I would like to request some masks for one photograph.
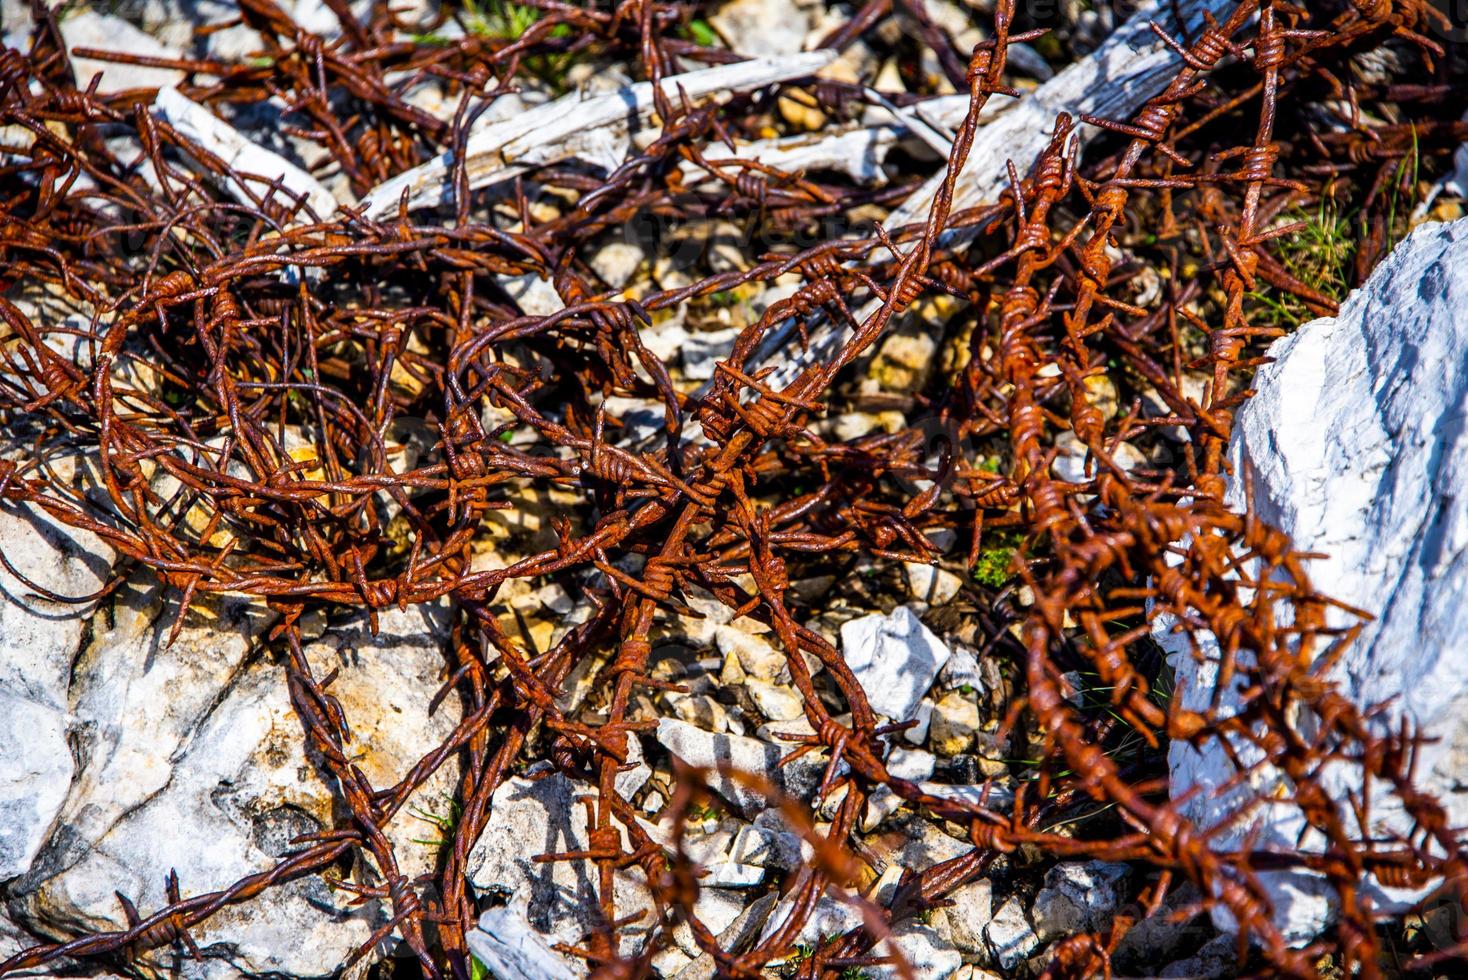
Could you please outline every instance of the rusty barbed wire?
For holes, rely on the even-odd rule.
[[[682,66],[732,60],[684,33],[695,5],[636,0],[605,6],[522,0],[537,16],[518,38],[473,33],[410,44],[385,4],[364,21],[335,4],[343,35],[327,44],[269,0],[244,0],[240,15],[266,46],[252,64],[85,54],[186,72],[182,93],[226,115],[269,99],[354,197],[445,150],[455,151],[454,207],[381,218],[312,215],[278,186],[238,205],[219,192],[240,176],[124,94],[75,83],[53,14],[39,8],[30,50],[0,56],[0,115],[9,133],[0,183],[3,288],[49,291],[83,312],[86,326],[40,321],[0,296],[0,419],[26,443],[0,463],[0,497],[97,534],[120,555],[119,571],[147,567],[189,604],[207,594],[246,593],[279,614],[270,633],[305,741],[332,777],[345,816],[270,869],[233,883],[168,881],[168,905],[146,914],[123,898],[125,928],[32,947],[0,963],[0,974],[72,958],[199,955],[189,932],[224,907],[301,876],[332,874],[348,856],[372,865],[378,884],[335,883],[391,911],[354,960],[396,935],[428,976],[469,976],[465,936],[479,913],[467,866],[501,784],[532,756],[589,785],[587,850],[541,857],[588,867],[601,923],[574,949],[598,977],[643,975],[681,921],[726,976],[749,977],[790,953],[827,887],[852,888],[865,859],[852,840],[877,789],[966,833],[970,852],[907,875],[886,908],[861,899],[865,925],[824,942],[790,968],[811,979],[888,961],[890,926],[926,911],[1015,853],[1130,861],[1157,873],[1135,891],[1150,911],[1182,880],[1233,918],[1271,972],[1310,977],[1325,953],[1345,972],[1378,975],[1383,938],[1358,890],[1363,873],[1400,887],[1440,881],[1462,902],[1468,864],[1441,805],[1412,786],[1413,732],[1384,735],[1319,677],[1342,644],[1288,539],[1224,502],[1226,440],[1263,342],[1281,331],[1252,320],[1252,296],[1265,287],[1322,313],[1337,301],[1271,256],[1286,214],[1350,180],[1365,187],[1360,279],[1393,234],[1384,193],[1407,158],[1449,157],[1466,124],[1432,116],[1458,83],[1421,2],[1300,5],[1248,0],[1192,38],[1166,38],[1181,62],[1174,80],[1130,120],[1059,117],[1039,159],[1013,161],[1005,196],[981,209],[953,212],[954,189],[988,101],[1009,91],[1008,46],[1027,29],[1012,2],[996,2],[983,44],[963,53],[918,0],[861,4],[825,44],[844,50],[893,15],[909,18],[948,80],[971,98],[927,220],[892,234],[822,224],[845,209],[900,200],[917,181],[869,193],[832,174],[790,174],[753,160],[706,157],[715,143],[755,137],[768,94],[690,106],[656,89],[660,131],[601,180],[573,166],[546,167],[502,192],[469,194],[463,149],[477,106],[569,53],[625,62],[654,82]],[[680,843],[710,775],[681,767],[667,808],[675,847],[653,841],[616,785],[633,738],[654,728],[638,697],[670,685],[653,670],[656,631],[696,590],[771,631],[813,734],[793,736],[787,760],[824,756],[816,800],[789,800],[764,785],[815,857],[781,894],[792,912],[782,927],[747,949],[728,952],[693,912],[699,875]],[[997,534],[1019,539],[1010,586],[982,589],[975,628],[1019,674],[1003,722],[1041,752],[1006,803],[951,798],[893,774],[884,761],[900,726],[886,726],[792,584],[818,563],[947,561],[968,571]],[[457,690],[464,715],[394,786],[374,786],[347,755],[351,720],[303,654],[302,616],[326,607],[384,610],[449,598],[456,616],[435,708]],[[1243,745],[1289,780],[1296,804],[1327,846],[1293,855],[1217,849],[1166,794],[1165,746]],[[836,440],[814,423],[849,392],[848,370],[936,296],[963,305],[943,322],[959,363],[914,401],[936,426]],[[764,237],[738,266],[635,295],[600,279],[586,249],[649,214],[670,225],[738,219]],[[733,290],[792,278],[792,288],[747,322],[702,394],[682,387],[643,337],[658,317]],[[1220,640],[1219,685],[1245,677],[1250,695],[1232,716],[1158,696],[1168,674],[1148,636],[1159,615]],[[460,759],[459,818],[431,881],[409,880],[384,829],[449,758]],[[1254,869],[1284,865],[1318,872],[1341,900],[1338,926],[1302,950],[1280,935]],[[493,607],[506,583],[552,577],[575,582],[589,615],[543,651],[508,633]],[[555,543],[496,568],[475,562],[485,520],[530,486],[576,497],[551,526]],[[778,389],[751,356],[778,323],[818,317],[849,325],[849,342]],[[1367,802],[1331,800],[1318,773],[1333,760],[1388,788],[1415,824],[1401,840],[1361,840]],[[1119,235],[1139,228],[1200,253],[1197,277],[1172,273],[1148,302],[1136,296]],[[1044,970],[1053,977],[1105,973],[1136,916],[1119,916],[1105,931],[1064,939]],[[1437,73],[1408,92],[1351,78],[1351,58],[1387,46]],[[1329,120],[1293,108],[1287,147],[1279,113],[1322,92],[1353,107],[1394,98],[1413,118]],[[549,316],[520,310],[495,277],[541,277],[565,306]],[[48,467],[63,444],[93,455],[99,493],[81,494]],[[1186,432],[1173,465],[1125,466],[1120,443]],[[1154,389],[1163,411],[1102,410],[1093,380]],[[589,668],[607,692],[593,716],[563,707],[567,678]],[[657,405],[653,436],[633,440],[611,397]],[[405,97],[424,78],[440,81],[457,110],[443,119]],[[654,907],[620,908],[614,876],[640,867]],[[1079,481],[1053,475],[1061,436],[1073,436],[1088,458]],[[624,958],[618,928],[639,916],[654,924],[645,950]],[[1102,130],[1103,155],[1082,164],[1070,136],[1083,123]],[[790,84],[836,105],[856,95],[828,78]],[[1065,677],[1079,668],[1106,697],[1074,698]],[[1201,399],[1182,384],[1184,368],[1208,375]],[[1136,763],[1112,757],[1126,739],[1145,747]],[[952,555],[932,543],[933,531],[954,532]],[[966,248],[941,237],[961,227],[975,238]]]

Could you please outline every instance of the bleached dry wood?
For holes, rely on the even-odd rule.
[[[486,910],[480,918],[477,929],[469,932],[466,938],[471,954],[484,965],[495,980],[570,980],[577,975],[564,958],[550,948],[545,938],[530,927],[522,910],[508,906]]]
[[[1176,73],[1181,60],[1152,31],[1153,22],[1174,37],[1181,33],[1174,10],[1180,15],[1190,37],[1202,29],[1205,14],[1222,17],[1235,6],[1232,0],[1148,0],[1091,55],[1067,68],[979,130],[955,187],[953,206],[955,211],[994,201],[1007,183],[1007,162],[1014,161],[1022,175],[1049,142],[1059,113],[1125,120],[1164,89]],[[763,366],[782,354],[765,383],[777,389],[789,384],[811,363],[829,358],[851,336],[848,327],[825,320],[809,328],[810,344],[805,351],[793,346],[794,324],[789,320],[770,333],[751,359],[752,369]],[[945,175],[941,170],[897,208],[884,223],[890,231],[925,219]],[[1075,135],[1082,145],[1097,131],[1082,125]],[[862,321],[877,309],[877,301],[870,301],[857,318]]]
[[[275,200],[287,205],[292,197],[302,199],[307,208],[322,220],[330,219],[339,206],[334,196],[309,173],[277,154],[251,141],[205,107],[188,99],[170,85],[159,89],[152,110],[181,136],[222,160],[241,176],[224,178],[220,183],[229,194],[242,204],[255,205],[272,194],[272,184],[278,182],[285,193],[273,190]],[[309,215],[298,212],[295,221],[311,220]]]
[[[1174,37],[1180,33],[1173,15],[1174,5],[1182,15],[1190,36],[1201,30],[1205,12],[1220,18],[1235,6],[1233,0],[1183,0],[1175,5],[1170,0],[1150,0],[1116,30],[1094,53],[1070,66],[1020,101],[1015,108],[981,130],[956,185],[953,206],[955,212],[994,200],[1008,183],[1006,162],[1013,159],[1023,169],[1047,144],[1059,113],[1084,114],[1124,121],[1165,88],[1175,75],[1181,60],[1152,32],[1153,22]],[[884,224],[890,230],[925,219],[944,176],[940,171],[890,215]],[[1080,136],[1083,141],[1094,135],[1096,130],[1083,126]]]
[[[890,151],[906,136],[902,126],[885,124],[853,129],[835,134],[817,133],[737,143],[733,154],[724,145],[706,151],[705,157],[710,164],[719,165],[735,160],[756,162],[792,174],[801,175],[813,171],[822,170],[845,173],[858,183],[881,185],[887,180],[882,165]],[[713,179],[696,164],[686,161],[679,166],[686,181],[696,185],[712,183]]]
[[[910,134],[902,119],[893,122],[861,127],[835,133],[815,133],[737,143],[733,154],[720,144],[705,151],[705,159],[714,164],[732,160],[752,161],[793,174],[825,170],[845,173],[858,183],[881,185],[887,178],[882,166],[888,153]],[[970,104],[968,95],[936,97],[907,110],[923,120],[950,130],[961,124]],[[1015,103],[999,97],[986,106],[981,118],[993,118]],[[697,165],[686,162],[680,166],[686,180],[702,183],[709,179]]]
[[[82,57],[73,53],[77,49],[119,52],[162,59],[180,59],[184,55],[120,17],[93,9],[87,9],[73,15],[58,17],[58,28],[66,46],[76,84],[81,89],[86,89],[95,75],[102,75],[96,90],[97,95],[111,95],[130,90],[168,86],[182,81],[186,74],[178,69],[121,63]],[[6,16],[10,17],[12,7],[6,4]],[[7,22],[4,27],[9,30],[17,26]]]
[[[643,82],[606,94],[584,99],[574,94],[486,127],[470,135],[465,150],[469,188],[478,189],[538,167],[573,158],[614,165],[620,163],[633,123],[646,123],[654,109],[653,83]],[[670,99],[680,99],[680,92],[692,102],[721,94],[753,90],[774,83],[812,74],[833,61],[835,52],[823,51],[757,59],[670,76],[662,80],[662,89]],[[433,160],[376,186],[363,200],[368,218],[381,218],[396,210],[405,193],[409,210],[452,202],[452,154],[447,152]]]

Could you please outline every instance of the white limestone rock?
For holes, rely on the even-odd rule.
[[[657,739],[670,752],[689,765],[716,770],[722,764],[736,771],[761,776],[783,794],[806,802],[820,783],[827,764],[824,755],[809,754],[784,766],[778,765],[790,747],[738,735],[712,733],[678,719],[661,718],[657,730]],[[717,793],[751,816],[768,806],[764,796],[748,785],[715,770],[710,776],[709,784]]]
[[[816,901],[795,939],[796,943],[813,944],[823,942],[829,937],[842,934],[864,925],[864,915],[858,899],[839,895],[835,888],[831,888]],[[793,912],[793,901],[783,897],[776,906],[765,924],[760,937],[762,943],[786,927]]]
[[[936,706],[930,698],[925,698],[920,701],[915,710],[914,717],[915,725],[903,731],[902,737],[911,744],[919,746],[924,745],[928,740],[932,717]]]
[[[946,833],[927,817],[915,814],[906,814],[890,822],[891,829],[869,842],[879,857],[890,866],[919,870],[959,857],[972,851],[973,845],[965,840],[961,840]]]
[[[29,2],[25,0],[0,0],[0,28],[4,28],[3,41],[7,46],[20,51],[28,51],[28,40],[34,25]]]
[[[728,358],[742,329],[737,326],[719,330],[688,333],[680,351],[685,377],[691,380],[707,381],[715,376],[717,363]]]
[[[24,949],[34,946],[42,941],[17,925],[0,909],[0,960],[7,959]]]
[[[729,45],[730,49],[746,56],[770,56],[796,53],[800,50],[811,25],[808,11],[811,5],[790,0],[732,0],[719,8],[709,19],[709,23]]]
[[[1395,699],[1373,722],[1386,730],[1406,715],[1428,738],[1417,759],[1418,786],[1438,793],[1456,827],[1468,819],[1468,535],[1468,298],[1468,220],[1420,227],[1396,248],[1333,318],[1318,319],[1275,343],[1253,382],[1258,394],[1240,410],[1230,448],[1233,478],[1227,499],[1236,507],[1244,502],[1243,474],[1252,474],[1255,507],[1261,519],[1291,534],[1297,551],[1329,555],[1307,565],[1313,588],[1372,615],[1331,675],[1346,696],[1363,708]],[[1169,749],[1172,794],[1203,829],[1234,822],[1212,838],[1215,847],[1295,848],[1304,823],[1288,796],[1236,819],[1242,798],[1283,783],[1280,774],[1263,768],[1251,775],[1251,786],[1227,788],[1237,774],[1222,746],[1214,742],[1202,753],[1180,740]],[[1305,943],[1328,924],[1335,898],[1319,879],[1304,872],[1260,872],[1275,905],[1275,920],[1292,942]],[[1197,710],[1208,702],[1215,687],[1217,643],[1210,635],[1197,635],[1200,658],[1167,617],[1158,617],[1153,634],[1167,650],[1186,706]],[[1400,808],[1385,791],[1372,798],[1373,835],[1406,830]],[[1342,764],[1325,774],[1329,789],[1339,798],[1362,784],[1359,769]],[[1365,890],[1380,909],[1397,907],[1412,896],[1378,887],[1368,878]],[[1238,705],[1238,689],[1225,692],[1224,709]],[[1332,612],[1334,625],[1351,621],[1343,611]],[[1228,929],[1227,916],[1215,915],[1215,924]]]
[[[888,772],[895,777],[917,782],[929,779],[933,774],[936,767],[936,759],[932,754],[925,751],[894,747],[886,761]],[[870,793],[860,827],[865,834],[873,831],[901,808],[903,801],[888,785],[880,785]]]
[[[1061,452],[1052,464],[1051,473],[1058,479],[1074,483],[1081,483],[1095,477],[1104,468],[1099,460],[1092,459],[1088,449],[1073,432],[1063,432],[1056,438],[1055,445]],[[1148,464],[1147,458],[1137,447],[1127,442],[1120,442],[1108,450],[1112,461],[1124,472],[1129,474]]]
[[[21,282],[12,287],[4,297],[28,323],[38,339],[54,353],[84,371],[93,370],[93,316],[87,305],[66,293],[63,288],[30,282]],[[43,391],[32,371],[24,366],[24,362],[12,353],[0,363],[0,380],[38,395]],[[22,127],[5,127],[6,148],[13,146],[29,153],[35,141],[34,134]],[[8,323],[0,327],[0,334],[9,342],[13,336]],[[99,310],[97,329],[103,329],[109,318]],[[22,447],[6,442],[9,456]],[[117,145],[109,141],[109,150]]]
[[[702,882],[693,905],[693,913],[705,927],[716,936],[733,926],[753,903],[749,893],[735,890],[708,887]],[[701,956],[704,950],[699,946],[689,923],[684,919],[673,929],[673,937],[678,949],[691,959]]]
[[[746,682],[746,689],[759,712],[766,720],[773,722],[787,722],[802,717],[804,712],[803,702],[798,693],[790,688],[750,678]]]
[[[1122,864],[1092,861],[1088,862],[1062,862],[1048,870],[1044,884],[1033,904],[1031,915],[1037,934],[1043,940],[1053,940],[1078,933],[1100,930],[1126,899],[1125,882],[1129,872],[1129,866]]]
[[[952,691],[937,702],[932,716],[930,734],[930,745],[934,752],[944,756],[957,756],[971,749],[982,721],[976,700],[960,691]]]
[[[934,605],[944,605],[957,596],[963,585],[963,579],[951,572],[926,563],[904,562],[904,572],[910,593],[915,600]]]
[[[588,875],[585,864],[574,861],[537,862],[536,856],[588,850],[591,846],[587,808],[578,800],[595,797],[595,787],[576,782],[557,772],[537,778],[518,777],[505,781],[492,795],[490,819],[467,858],[468,878],[480,895],[501,900],[520,913],[547,944],[579,944],[588,933],[602,925],[595,874]],[[652,905],[639,868],[617,873],[613,892],[619,915],[631,915]],[[620,930],[623,954],[636,953],[655,919],[651,915]],[[573,963],[577,976],[585,975],[585,967]]]
[[[750,904],[727,926],[717,933],[719,949],[735,952],[742,952],[755,941],[776,905],[778,897],[774,894],[766,894]],[[694,959],[676,974],[676,980],[714,980],[717,972],[713,955],[701,951]],[[702,895],[695,905],[695,913],[699,915],[703,900]]]
[[[66,739],[66,714],[0,689],[0,743],[11,748],[0,754],[0,880],[16,877],[29,869],[51,832],[75,770]]]
[[[590,260],[591,268],[614,289],[625,288],[647,256],[639,245],[630,241],[613,241],[602,247]]]
[[[764,681],[788,680],[788,669],[785,655],[764,638],[747,632],[736,625],[720,625],[714,631],[714,640],[720,653],[726,656],[736,656],[744,673]]]
[[[930,980],[946,980],[954,975],[963,964],[962,954],[946,941],[933,929],[909,920],[895,927],[890,938],[878,944],[874,951],[878,955],[899,955],[915,976]],[[903,975],[893,963],[870,968],[865,972],[875,980],[896,980]]]
[[[0,882],[26,873],[52,832],[76,770],[67,736],[69,728],[68,682],[73,659],[95,602],[55,602],[34,592],[33,585],[70,599],[92,595],[105,583],[115,559],[115,552],[97,535],[65,525],[35,506],[0,507],[0,551],[25,581],[0,566],[0,746],[25,746],[25,751],[0,751]],[[73,478],[79,489],[86,489],[87,468],[74,458],[52,457],[53,472],[61,479]]]
[[[520,276],[501,275],[496,277],[498,281],[520,308],[525,315],[540,317],[550,316],[563,310],[566,306],[551,282],[533,273],[527,273]]]
[[[262,606],[231,597],[197,603],[172,646],[168,646],[169,632],[178,613],[178,597],[149,572],[136,573],[94,622],[90,641],[77,654],[69,697],[73,706],[78,753],[83,762],[62,817],[68,834],[87,841],[101,841],[125,818],[166,787],[174,777],[174,762],[223,690],[227,690],[254,644],[273,619]]]
[[[1040,947],[1040,940],[1025,914],[1023,903],[1016,897],[1011,897],[1000,908],[984,928],[984,935],[994,962],[1006,972],[1012,971]]]
[[[614,778],[614,790],[625,799],[629,799],[643,787],[652,775],[652,769],[645,761],[640,739],[635,733],[628,733],[627,740],[626,768],[622,768]]]
[[[908,606],[898,606],[888,617],[875,613],[849,621],[841,626],[841,641],[846,661],[864,690],[873,710],[896,721],[906,721],[915,717],[920,703],[951,654],[943,642],[926,627]]]
[[[307,755],[282,670],[259,652],[258,638],[271,619],[259,606],[238,598],[203,602],[189,615],[175,644],[166,643],[177,601],[139,575],[94,626],[94,638],[78,658],[73,688],[80,767],[56,830],[30,872],[11,885],[11,906],[33,928],[61,936],[85,929],[118,929],[125,924],[115,891],[129,896],[145,916],[165,904],[164,877],[176,868],[184,895],[222,888],[253,872],[268,869],[296,848],[291,839],[336,823],[339,806],[328,778]],[[458,715],[450,701],[431,717],[425,707],[442,679],[441,613],[420,607],[382,612],[378,637],[369,635],[364,617],[355,617],[305,648],[317,677],[340,670],[329,691],[340,703],[353,729],[345,751],[376,787],[392,786],[416,762],[423,740],[446,737]],[[247,904],[227,907],[191,931],[213,969],[310,977],[333,974],[388,914],[378,901],[353,908],[351,899],[312,875],[269,890]],[[432,869],[435,848],[411,843],[430,834],[402,813],[386,830],[396,845],[401,871],[411,879]],[[453,789],[456,767],[446,764],[410,802],[410,808],[430,812],[442,808],[431,796]],[[377,871],[358,866],[352,876],[377,879]]]
[[[919,782],[919,787],[923,792],[942,799],[1001,812],[1011,807],[1015,799],[1013,787],[992,781],[976,784],[947,784],[925,781]]]
[[[981,667],[975,651],[958,644],[953,650],[953,655],[940,672],[939,678],[942,689],[949,690],[969,687],[981,697],[986,688]]]
[[[947,899],[951,904],[942,910],[953,946],[966,956],[978,956],[986,953],[983,930],[993,918],[993,890],[991,880],[979,879],[963,886],[948,895]]]
[[[684,841],[685,853],[708,873],[699,879],[702,886],[723,889],[748,888],[764,882],[767,869],[792,870],[799,865],[801,858],[801,842],[795,834],[772,828],[726,820],[717,830]]]

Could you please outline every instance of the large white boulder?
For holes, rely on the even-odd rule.
[[[292,706],[283,667],[263,634],[274,618],[258,603],[234,596],[199,600],[172,646],[167,641],[179,598],[139,572],[94,619],[89,639],[76,655],[67,696],[78,769],[48,838],[29,871],[6,887],[9,908],[35,933],[59,937],[126,926],[117,892],[130,898],[145,917],[166,904],[165,878],[176,869],[184,896],[222,889],[249,874],[266,870],[300,847],[293,839],[336,825],[342,812],[333,779],[306,750],[302,726]],[[362,614],[332,625],[304,648],[316,678],[339,670],[329,689],[352,725],[346,753],[377,789],[392,786],[416,763],[424,747],[446,737],[461,716],[452,697],[430,716],[426,706],[443,679],[444,611],[433,606],[380,612],[378,635],[372,636]],[[305,876],[223,909],[191,931],[208,962],[187,969],[306,977],[332,975],[389,914],[381,901],[354,906],[354,895],[332,888],[321,876]],[[433,869],[440,830],[413,814],[451,816],[446,800],[457,780],[457,766],[445,764],[387,827],[402,873],[412,879]],[[353,881],[378,881],[380,872],[359,862],[343,874]],[[166,966],[172,953],[166,948],[149,954]]]
[[[1468,824],[1468,547],[1468,220],[1422,226],[1399,245],[1333,318],[1318,319],[1274,344],[1254,383],[1257,393],[1239,412],[1231,445],[1230,505],[1243,506],[1245,476],[1251,474],[1257,515],[1291,535],[1298,551],[1328,555],[1307,565],[1314,589],[1372,615],[1331,674],[1344,694],[1363,709],[1390,702],[1374,722],[1384,731],[1406,717],[1433,741],[1424,745],[1415,771],[1419,787],[1435,792],[1450,810],[1452,826]],[[1229,787],[1238,771],[1215,741],[1202,751],[1178,742],[1169,750],[1173,796],[1200,826],[1232,825],[1212,840],[1219,850],[1246,846],[1296,851],[1304,822],[1279,774],[1265,767],[1251,774],[1248,785]],[[1304,943],[1323,929],[1333,914],[1334,895],[1321,879],[1303,872],[1261,872],[1276,907],[1276,922],[1292,941]],[[1205,709],[1214,688],[1217,647],[1212,637],[1198,636],[1201,662],[1167,617],[1159,617],[1153,633],[1167,650],[1188,708]],[[1373,792],[1370,833],[1405,830],[1408,823],[1388,791]],[[1359,770],[1342,764],[1326,773],[1327,785],[1339,800],[1363,784]],[[1383,909],[1412,897],[1366,881],[1366,890]],[[1240,806],[1258,791],[1275,800],[1244,812]],[[1356,621],[1346,611],[1333,611],[1337,626]],[[1226,694],[1224,708],[1238,705],[1238,686]],[[1259,757],[1245,750],[1246,765]],[[1304,846],[1319,846],[1307,833]]]

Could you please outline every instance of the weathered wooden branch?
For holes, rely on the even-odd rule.
[[[272,195],[284,205],[290,197],[301,199],[318,220],[329,220],[338,208],[338,201],[321,183],[303,169],[278,154],[255,143],[201,105],[182,95],[171,85],[159,89],[151,111],[171,126],[178,134],[219,159],[240,176],[216,178],[212,171],[204,171],[240,203],[253,206]],[[309,220],[309,216],[297,213],[296,222]],[[276,182],[285,194],[272,188]]]
[[[645,82],[586,99],[576,93],[488,126],[469,136],[465,150],[469,187],[476,190],[535,168],[573,158],[586,159],[613,167],[621,162],[634,125],[648,122],[654,110],[653,83]],[[662,80],[663,91],[673,101],[685,96],[691,101],[759,88],[774,83],[813,74],[833,61],[835,52],[819,51],[787,56],[755,59],[671,76]],[[394,212],[405,195],[409,210],[452,203],[453,155],[449,152],[377,186],[363,199],[366,217],[379,219]]]

